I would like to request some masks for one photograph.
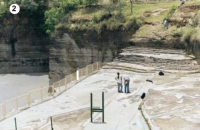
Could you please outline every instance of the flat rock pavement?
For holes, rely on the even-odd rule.
[[[152,83],[146,82],[145,79],[152,77],[152,74],[141,74],[133,72],[128,72],[131,77],[130,89],[131,93],[127,94],[123,93],[118,93],[117,84],[115,80],[116,74],[119,70],[103,70],[93,75],[74,85],[73,87],[54,99],[32,107],[29,109],[23,111],[14,116],[0,122],[0,130],[10,130],[14,129],[14,117],[17,117],[18,127],[19,130],[43,130],[50,129],[50,124],[49,117],[53,115],[53,119],[55,130],[74,130],[85,129],[87,130],[92,129],[98,130],[104,129],[108,130],[115,129],[128,129],[137,128],[137,130],[148,130],[143,118],[138,110],[138,107],[141,101],[140,98],[141,94],[148,91],[148,89],[152,87]],[[94,116],[94,123],[90,123],[90,93],[93,93],[94,101],[94,106],[101,106],[101,96],[102,92],[105,92],[105,124],[100,123],[101,121],[101,114],[95,113]]]

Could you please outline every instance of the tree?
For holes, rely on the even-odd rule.
[[[5,4],[6,8],[10,8],[8,7],[12,4],[17,4],[23,9],[30,10],[34,11],[35,10],[41,5],[47,2],[49,0],[3,0],[3,1]]]
[[[132,13],[133,1],[134,0],[130,0],[131,11],[131,15]]]
[[[125,3],[120,1],[118,1],[118,3],[116,5],[116,9],[117,13],[115,17],[117,17],[115,18],[121,21],[124,21],[125,20],[125,16],[124,16],[122,11],[124,6],[125,6]]]
[[[116,5],[116,9],[119,14],[122,14],[123,6],[124,8],[125,4],[126,3],[119,1],[118,2]]]
[[[116,8],[115,9],[115,5],[111,4],[107,4],[109,5],[105,5],[105,11],[109,13],[109,14],[113,14],[111,13],[114,12]]]
[[[51,8],[51,9],[46,11],[45,14],[45,20],[46,30],[47,28],[46,32],[47,34],[51,34],[54,30],[55,29],[55,25],[57,25],[61,20],[64,15],[64,13],[62,9],[57,7],[58,8]]]
[[[50,1],[49,2],[49,9],[45,11],[45,23],[42,27],[44,31],[45,30],[47,34],[52,35],[54,31],[57,24],[58,25],[63,19],[67,18],[64,16],[72,10],[76,9],[78,5],[78,4],[77,0],[52,0]]]

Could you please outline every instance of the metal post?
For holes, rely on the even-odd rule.
[[[102,92],[102,121],[104,124],[104,92]]]
[[[17,130],[17,122],[16,118],[14,119],[15,123],[15,130]]]
[[[42,87],[40,91],[41,101],[43,101],[43,89]]]
[[[60,94],[61,92],[61,88],[60,81],[58,81],[59,91]]]
[[[92,74],[94,70],[94,67],[93,69],[94,64],[92,64]]]
[[[18,98],[16,98],[15,100],[16,106],[17,111],[18,109]]]
[[[92,111],[93,107],[93,97],[92,92],[90,96],[91,102],[90,100],[91,106],[91,122],[93,122],[93,118],[92,113],[93,115]]]
[[[52,86],[52,96],[55,97],[54,84]]]
[[[71,76],[71,83],[73,80],[73,78],[71,73],[70,78]]]
[[[99,62],[97,62],[97,70],[99,70]]]
[[[67,88],[67,77],[65,77],[65,91]]]
[[[88,64],[86,67],[86,76],[90,75],[89,74],[88,69]]]
[[[31,93],[30,91],[27,95],[27,102],[29,108],[31,104]]]
[[[51,123],[51,130],[54,130],[53,126],[53,122],[52,117],[50,117]]]
[[[2,105],[3,117],[5,120],[6,116],[6,103],[3,103]]]
[[[79,68],[76,72],[76,76],[78,82],[79,79]]]

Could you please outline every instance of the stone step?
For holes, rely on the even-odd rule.
[[[171,60],[157,60],[153,59],[155,60],[146,59],[142,59],[138,58],[139,59],[135,58],[134,59],[128,58],[119,58],[121,59],[116,59],[113,61],[120,62],[127,62],[132,63],[147,64],[155,64],[164,65],[169,64],[174,66],[175,65],[185,66],[198,65],[195,61],[194,63],[193,60],[183,60],[179,61]]]
[[[165,69],[170,69],[175,70],[179,69],[180,70],[198,70],[199,68],[199,66],[198,65],[194,65],[190,64],[191,65],[178,64],[180,65],[176,64],[172,64],[168,63],[165,64],[161,63],[163,64],[157,63],[148,63],[136,62],[122,61],[115,61],[113,62],[127,63],[141,65],[147,67],[152,67],[156,68],[157,67]]]
[[[175,49],[177,50],[173,49],[175,50],[171,49],[159,49],[151,48],[147,47],[149,48],[142,47],[144,48],[140,47],[130,47],[123,49],[122,52],[134,52],[145,53],[149,54],[147,53],[152,54],[177,54],[184,55],[185,53],[185,51],[178,49],[180,50]]]
[[[197,69],[193,70],[189,69],[188,70],[184,70],[180,69],[182,70],[173,69],[158,67],[155,68],[151,67],[137,67],[132,64],[130,65],[132,66],[123,65],[123,63],[121,64],[113,62],[108,64],[107,64],[102,68],[105,69],[116,69],[120,70],[131,71],[141,73],[154,73],[160,71],[162,71],[168,73],[177,73],[188,74],[199,73],[199,70]]]
[[[185,52],[182,50],[159,49],[151,48],[130,47],[129,47],[122,50],[122,53],[119,54],[117,58],[115,58],[113,62],[110,64],[105,65],[105,69],[117,68],[120,69],[126,69],[138,72],[147,72],[151,71],[153,72],[163,70],[161,71],[174,72],[184,72],[188,73],[199,72],[200,68],[194,56],[186,56]]]

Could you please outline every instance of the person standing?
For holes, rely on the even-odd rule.
[[[163,30],[168,29],[168,19],[165,19],[163,25]]]
[[[115,79],[117,82],[118,86],[118,90],[119,94],[121,91],[123,94],[122,88],[123,90],[122,81],[122,75],[121,77],[119,72],[118,71],[117,76]]]
[[[130,81],[130,77],[127,73],[126,71],[126,74],[124,76],[124,81],[125,89],[125,93],[130,93],[129,88]]]

